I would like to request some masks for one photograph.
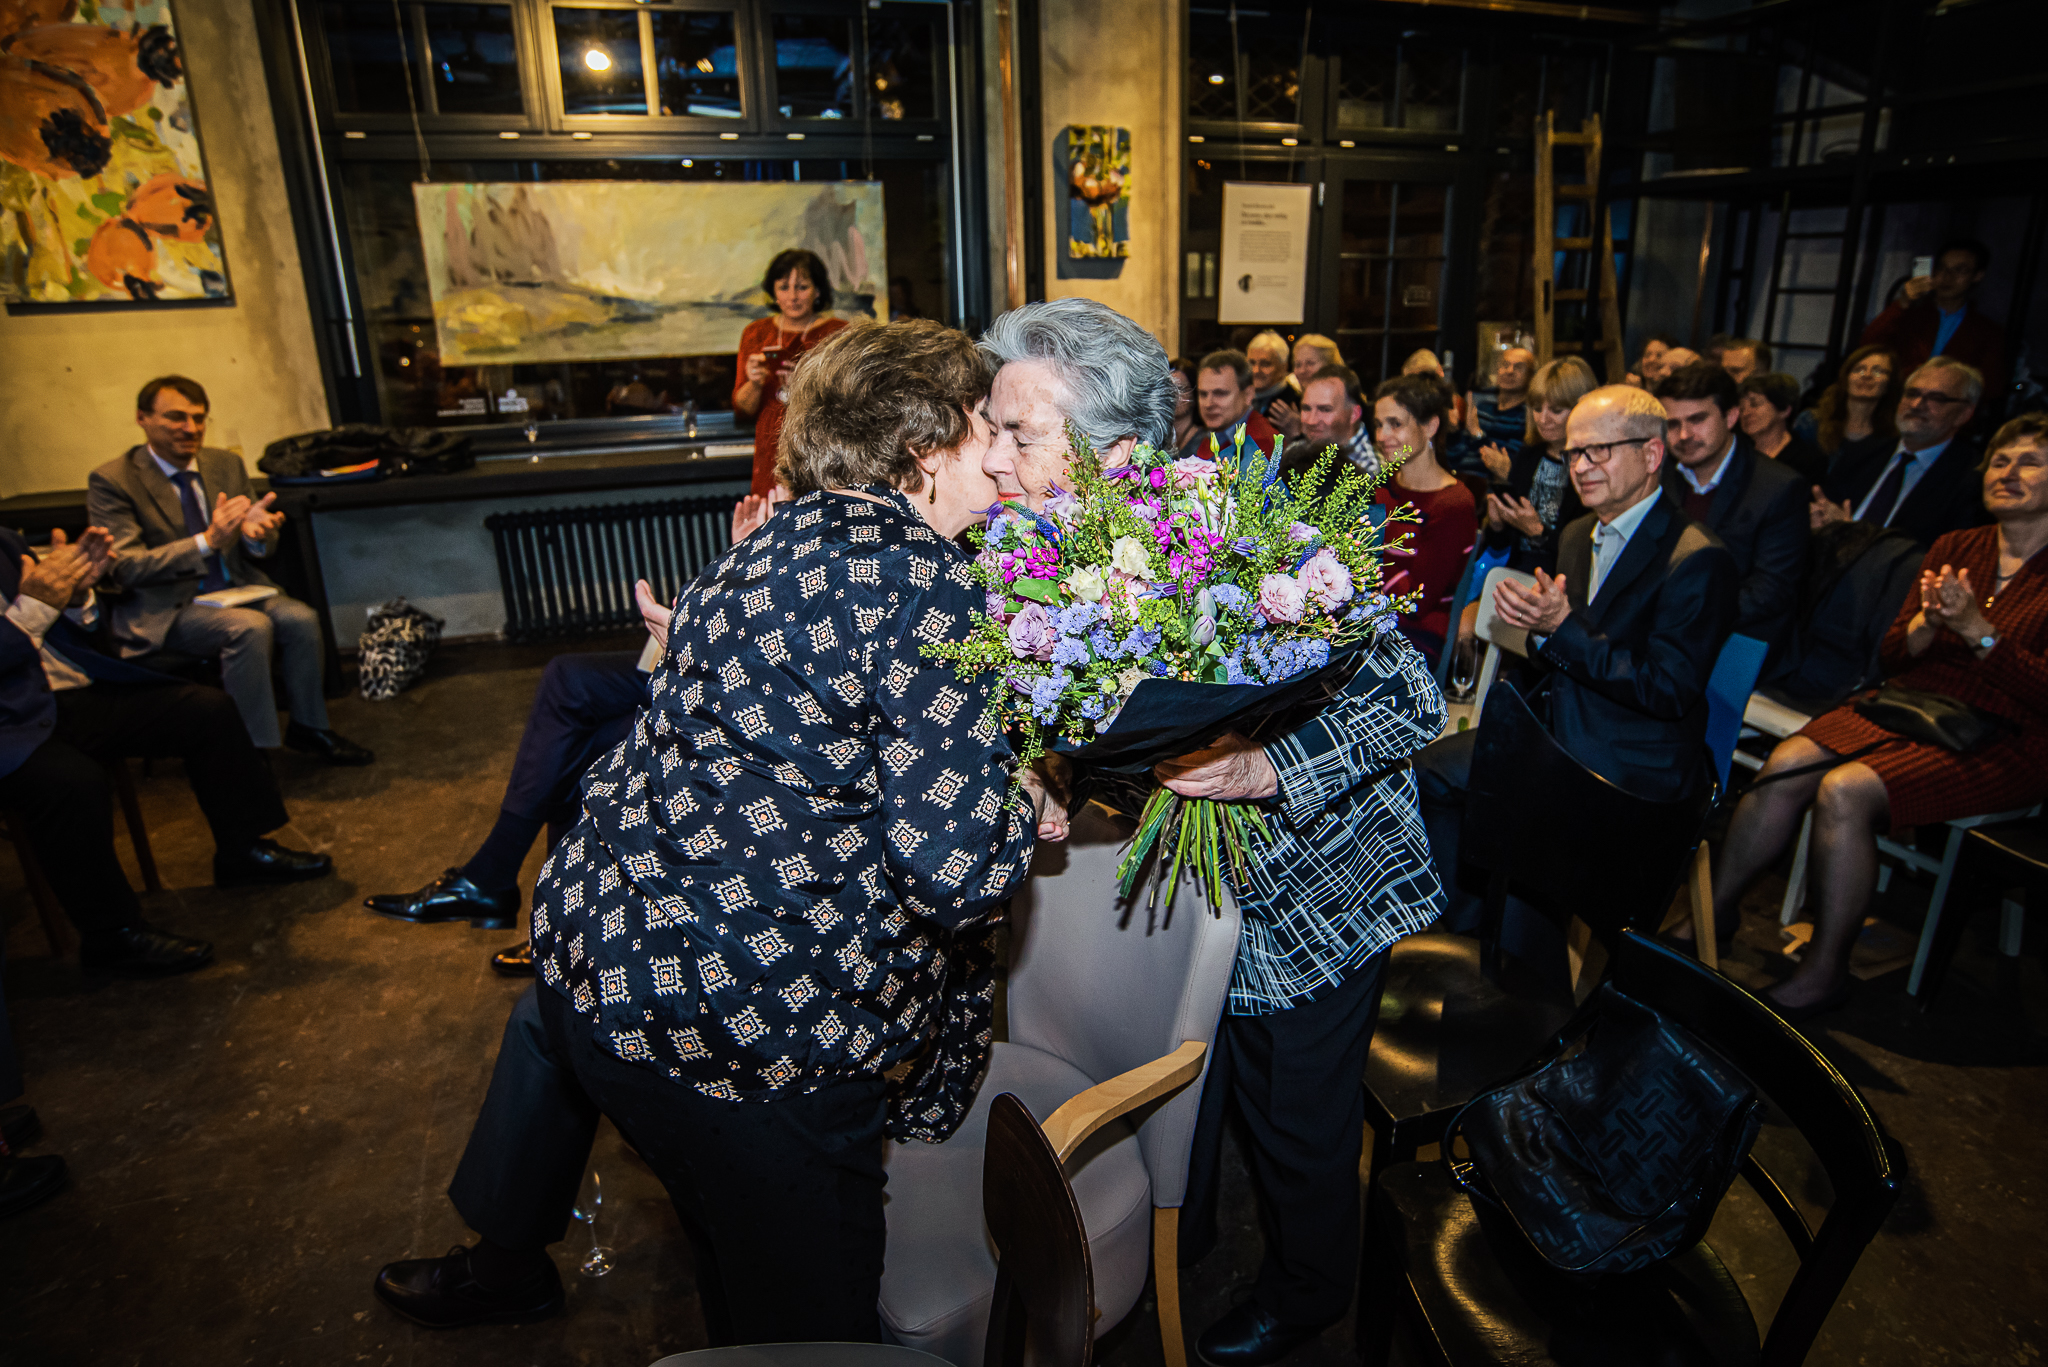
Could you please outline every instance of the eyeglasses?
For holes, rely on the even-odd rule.
[[[1605,465],[1610,460],[1615,449],[1623,446],[1642,445],[1657,438],[1645,438],[1626,439],[1563,449],[1560,454],[1568,469],[1582,458],[1594,465]]]
[[[1967,403],[1966,399],[1932,391],[1916,388],[1907,388],[1903,393],[1902,399],[1905,404],[1929,403],[1939,407],[1954,404]]]

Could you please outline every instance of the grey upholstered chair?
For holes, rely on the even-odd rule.
[[[1116,904],[1114,886],[1126,828],[1093,804],[1078,815],[1066,844],[1041,846],[1026,890],[1014,901],[1006,1041],[997,1043],[973,1112],[946,1144],[892,1144],[888,1158],[888,1249],[880,1296],[883,1322],[898,1341],[965,1367],[980,1367],[997,1263],[982,1220],[982,1157],[990,1102],[1012,1092],[1039,1118],[1065,1165],[1086,1229],[1100,1332],[1115,1326],[1137,1302],[1154,1265],[1166,1367],[1185,1367],[1178,1292],[1177,1230],[1206,1056],[1219,1021],[1237,946],[1239,919],[1233,903],[1217,912],[1184,886],[1172,910]],[[1131,1101],[1134,1094],[1165,1102],[1103,1125],[1072,1150],[1062,1135],[1084,1135],[1104,1111]],[[1063,1104],[1098,1084],[1107,1084],[1063,1112]]]

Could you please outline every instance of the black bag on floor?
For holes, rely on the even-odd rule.
[[[1444,1140],[1444,1161],[1491,1231],[1506,1223],[1550,1267],[1580,1280],[1637,1271],[1689,1248],[1701,1239],[1758,1132],[1764,1107],[1747,1078],[1666,1018],[1608,985],[1597,993],[1591,1024],[1551,1061],[1530,1074],[1473,1098],[1454,1118]],[[1453,1160],[1451,1141],[1462,1132],[1471,1161]]]

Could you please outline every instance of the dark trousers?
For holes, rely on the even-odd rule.
[[[1354,1293],[1361,1234],[1359,1169],[1363,1152],[1363,1078],[1387,960],[1384,952],[1373,956],[1342,983],[1310,1002],[1269,1014],[1223,1016],[1197,1122],[1183,1222],[1185,1255],[1197,1256],[1214,1234],[1222,1133],[1232,1106],[1243,1121],[1247,1160],[1264,1215],[1265,1251],[1252,1298],[1287,1327],[1319,1327],[1341,1319]]]
[[[88,937],[140,922],[141,907],[115,855],[111,788],[105,765],[120,758],[179,758],[220,850],[239,851],[288,821],[267,757],[253,746],[234,703],[220,690],[192,684],[97,684],[57,692],[55,731],[16,770],[0,778],[0,806],[28,837],[54,892],[77,931]]]
[[[638,651],[558,655],[547,664],[520,742],[501,807],[509,813],[543,822],[573,824],[579,780],[592,764],[628,735],[636,710],[647,705],[649,676],[637,670]]]
[[[712,1344],[814,1341],[881,1341],[877,1306],[886,1235],[883,1207],[884,1080],[878,1077],[830,1083],[814,1092],[765,1103],[724,1102],[704,1097],[686,1084],[619,1059],[594,1042],[592,1028],[555,990],[537,983],[514,1005],[486,1099],[448,1194],[467,1223],[490,1242],[511,1248],[539,1248],[564,1237],[600,1115],[607,1115],[664,1184],[695,1251],[701,1302]]]

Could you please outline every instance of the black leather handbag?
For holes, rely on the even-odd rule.
[[[1870,695],[1852,704],[1857,714],[1890,732],[1911,741],[1939,746],[1958,754],[1969,755],[2012,733],[2011,724],[1970,704],[1940,693],[1887,683]]]
[[[1747,1078],[1664,1016],[1608,985],[1599,990],[1587,1025],[1547,1063],[1521,1078],[1475,1097],[1452,1119],[1443,1148],[1446,1163],[1491,1232],[1508,1228],[1552,1268],[1581,1281],[1640,1270],[1693,1246],[1703,1235],[1758,1132],[1764,1107]],[[1454,1160],[1452,1140],[1463,1134],[1470,1161]]]

